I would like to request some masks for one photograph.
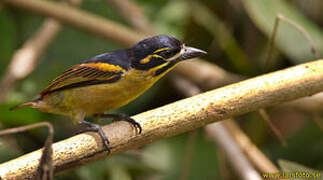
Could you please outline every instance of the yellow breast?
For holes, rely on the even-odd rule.
[[[69,115],[75,111],[80,111],[85,112],[86,115],[90,115],[116,109],[127,104],[136,98],[143,93],[148,89],[159,79],[163,76],[166,72],[158,76],[153,76],[154,72],[158,69],[158,67],[148,71],[144,71],[132,69],[125,73],[117,82],[111,83],[88,86],[78,88],[70,89],[52,93],[44,99],[48,105],[53,107],[48,110],[43,110],[45,111],[53,113]]]

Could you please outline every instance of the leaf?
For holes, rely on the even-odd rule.
[[[164,34],[168,34],[172,35],[181,39],[183,37],[183,33],[182,33],[184,29],[186,20],[188,16],[188,9],[187,4],[184,0],[181,0],[177,1],[170,1],[165,5],[160,7],[160,9],[157,13],[156,15],[156,19],[153,20],[153,24],[156,29],[157,29],[159,33]]]
[[[300,25],[309,33],[311,37],[314,41],[315,46],[322,55],[323,53],[323,34],[317,25],[313,23],[300,13],[300,12],[285,1],[281,0],[263,0],[259,1],[249,0],[242,0],[246,10],[250,17],[258,28],[270,39],[272,33],[276,16],[279,13],[283,14],[287,18],[292,20],[296,23]],[[310,60],[316,59],[312,53],[308,42],[302,34],[293,26],[282,21],[280,21],[277,36],[275,40],[276,46],[285,54],[295,63],[301,63],[306,62]]]
[[[213,35],[214,38],[223,51],[225,52],[232,64],[236,69],[242,70],[249,73],[255,68],[244,52],[239,45],[235,38],[222,20],[215,15],[212,11],[202,4],[194,1],[191,1],[191,8],[192,16],[196,23],[206,29],[209,33]]]

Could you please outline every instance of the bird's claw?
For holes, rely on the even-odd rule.
[[[106,149],[108,154],[110,154],[110,148],[109,141],[106,136],[100,125],[86,121],[82,120],[84,121],[80,122],[88,127],[81,131],[84,132],[97,132],[101,138],[104,145]]]
[[[125,114],[96,114],[95,117],[102,118],[110,118],[114,120],[112,121],[126,121],[130,123],[136,128],[136,132],[140,134],[141,134],[142,130],[142,128],[140,124],[135,120],[129,116]]]

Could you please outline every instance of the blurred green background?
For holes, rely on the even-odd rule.
[[[167,34],[175,36],[191,46],[205,50],[209,53],[204,59],[216,64],[228,71],[248,77],[264,74],[264,62],[268,52],[268,44],[273,27],[276,14],[281,13],[301,26],[309,32],[319,53],[323,53],[323,1],[319,0],[255,0],[226,0],[221,1],[207,0],[194,1],[190,0],[136,0],[135,2],[144,12],[147,17],[160,34]],[[55,142],[71,136],[78,131],[78,127],[73,125],[67,117],[43,113],[32,109],[23,109],[9,113],[8,108],[33,98],[54,78],[60,73],[71,66],[98,54],[123,47],[111,41],[107,41],[65,25],[62,30],[44,54],[38,67],[13,90],[8,95],[5,102],[0,105],[0,125],[1,129],[13,127],[44,121],[49,121],[55,126]],[[287,147],[283,147],[280,142],[273,134],[270,128],[256,112],[235,118],[241,127],[253,142],[276,164],[278,159],[286,159],[314,169],[323,169],[323,136],[318,124],[313,121],[314,115],[322,123],[322,112],[308,112],[296,109],[279,107],[267,109],[274,123],[287,141]],[[90,179],[102,180],[107,179],[154,179],[171,180],[180,178],[183,170],[189,134],[183,134],[178,136],[159,141],[145,146],[140,149],[120,154],[114,156],[59,175],[55,179],[77,179],[81,180]],[[45,19],[18,9],[0,6],[0,74],[4,74],[13,54],[39,27]],[[223,154],[205,135],[203,129],[198,129],[194,143],[193,152],[190,157],[192,161],[188,179],[212,179],[237,178],[229,164],[223,164]],[[281,21],[275,44],[275,49],[269,69],[273,71],[316,59],[311,52],[308,42],[300,32],[288,24]],[[141,97],[117,111],[133,115],[181,99],[185,97],[173,87],[169,80],[162,79]],[[47,135],[46,129],[37,129],[15,135],[0,137],[0,159],[3,163],[13,158],[42,147]],[[84,0],[80,8],[85,11],[93,13],[125,25],[128,24],[103,0]]]

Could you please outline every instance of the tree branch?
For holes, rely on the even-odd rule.
[[[57,35],[61,30],[61,23],[51,18],[47,18],[41,26],[24,44],[21,48],[16,51],[9,65],[6,70],[4,75],[0,81],[0,90],[1,88],[0,97],[0,104],[4,102],[9,91],[14,88],[17,82],[18,81],[26,77],[36,68],[40,61],[42,56],[50,44],[55,39]],[[62,2],[63,4],[70,5],[78,7],[81,3],[81,0],[71,0],[66,2]]]
[[[61,29],[60,23],[52,19],[47,19],[44,23],[39,29],[20,49],[16,51],[4,75],[0,81],[0,90],[1,88],[0,97],[0,104],[4,102],[7,94],[10,90],[14,88],[16,84],[16,82],[24,78],[32,72],[37,66],[41,56],[56,36]]]
[[[128,122],[117,122],[104,126],[103,129],[110,141],[112,149],[111,154],[114,154],[139,147],[146,144],[168,137],[183,133],[216,121],[239,115],[262,108],[298,98],[312,95],[323,90],[323,59],[312,62],[296,66],[286,69],[254,78],[211,91],[189,98],[152,110],[133,116],[142,126],[143,130],[142,134],[135,136],[135,130]],[[99,136],[95,133],[84,133],[53,144],[55,174],[65,170],[91,162],[106,156]],[[33,175],[38,165],[41,154],[41,150],[38,150],[15,159],[0,165],[0,177],[4,179],[25,179]]]
[[[228,158],[234,157],[235,161],[230,161],[232,166],[240,177],[245,177],[249,176],[249,172],[238,168],[242,166],[235,162],[238,161],[244,162],[246,158],[251,161],[252,165],[257,168],[260,172],[267,173],[278,173],[279,171],[271,161],[252,143],[248,137],[238,126],[232,119],[227,119],[220,122],[210,124],[204,127],[208,134],[227,155]],[[178,75],[173,75],[172,78],[174,86],[181,91],[184,95],[189,97],[195,95],[200,94],[201,90],[197,86],[186,79],[182,78]],[[251,163],[245,162],[246,166]],[[247,167],[247,169],[252,169],[251,167]],[[208,129],[209,125],[211,127]],[[216,124],[216,126],[212,125]],[[243,153],[241,154],[241,150]]]
[[[133,1],[129,0],[121,0],[123,1],[117,0],[105,0],[114,7],[120,16],[131,25],[138,30],[146,34],[154,34],[156,33],[154,29],[150,24],[148,20],[145,16],[143,12]]]
[[[257,147],[257,146],[253,144],[246,134],[241,130],[233,120],[229,119],[225,121],[223,121],[223,125],[227,128],[231,130],[230,133],[232,137],[241,149],[252,163],[260,172],[265,173],[278,173],[279,169],[260,151]]]
[[[108,20],[101,17],[78,9],[67,5],[63,3],[58,3],[50,1],[34,0],[27,0],[29,1],[21,0],[0,0],[5,5],[13,6],[14,7],[23,9],[39,15],[51,17],[60,21],[61,23],[70,25],[77,28],[85,31],[91,33],[98,35],[106,39],[112,40],[120,43],[127,46],[132,45],[145,37],[143,34],[134,31],[124,26],[114,22]]]
[[[261,180],[261,178],[259,174],[252,165],[240,149],[238,145],[233,141],[225,141],[221,140],[222,136],[219,135],[222,135],[229,136],[231,140],[232,138],[230,134],[226,129],[223,123],[213,123],[205,127],[205,129],[208,135],[216,144],[222,147],[224,147],[227,159],[228,159],[231,165],[243,180]]]
[[[198,85],[201,89],[205,90],[208,89],[208,90],[224,86],[225,85],[234,83],[242,80],[246,78],[245,77],[228,72],[216,65],[206,61],[199,59],[195,59],[192,61],[186,61],[182,63],[179,64],[175,69],[178,74],[182,75],[187,78],[194,83]]]

